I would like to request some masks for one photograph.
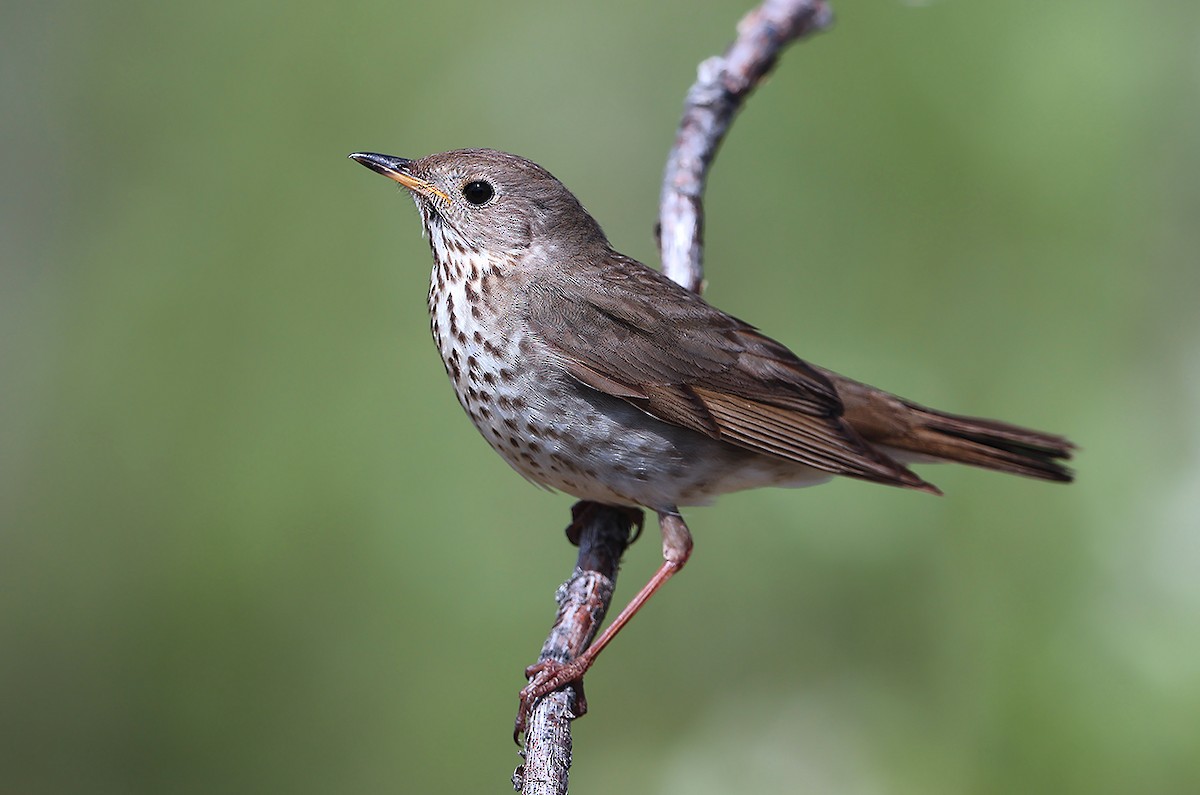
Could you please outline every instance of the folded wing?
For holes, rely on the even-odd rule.
[[[570,375],[587,386],[625,400],[657,418],[754,451],[832,473],[935,492],[935,488],[864,440],[843,418],[843,406],[830,380],[778,343],[743,322],[708,305],[702,299],[640,263],[617,255],[604,268],[568,273],[563,282],[530,284],[524,308],[526,328],[555,352]]]

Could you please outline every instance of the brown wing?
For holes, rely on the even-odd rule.
[[[824,471],[926,490],[933,489],[913,473],[872,447],[841,419],[842,404],[828,379],[782,346],[746,324],[708,305],[699,297],[638,262],[614,254],[603,268],[569,272],[529,285],[525,319],[528,329],[560,355],[570,374],[585,385],[630,402],[655,417],[755,451],[783,458]]]

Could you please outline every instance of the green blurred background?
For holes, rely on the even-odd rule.
[[[651,232],[662,165],[695,64],[725,47],[746,2],[486,3],[189,3],[8,2],[0,12],[3,190],[0,243],[0,793],[504,792],[518,758],[508,738],[522,669],[536,654],[575,554],[562,535],[571,499],[534,490],[489,451],[457,407],[430,339],[424,303],[430,260],[410,201],[344,156],[362,149],[414,156],[463,145],[505,148],[539,160],[576,191],[622,251],[656,262]],[[708,195],[708,298],[821,363],[929,404],[1065,432],[1081,444],[1078,484],[1065,488],[962,469],[923,470],[948,493],[944,500],[847,481],[812,490],[744,493],[688,514],[698,545],[691,565],[628,630],[587,680],[593,714],[576,725],[575,791],[637,793],[1192,793],[1200,791],[1200,268],[1200,5],[1192,2],[839,3],[836,29],[790,51],[738,121],[714,168]],[[622,602],[658,562],[652,536],[630,551],[617,598]]]

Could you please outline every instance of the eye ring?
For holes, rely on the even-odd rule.
[[[461,188],[461,192],[466,201],[473,205],[480,206],[485,204],[491,200],[495,195],[495,191],[492,185],[488,182],[484,180],[472,180],[465,183]]]

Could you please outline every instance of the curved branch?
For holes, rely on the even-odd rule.
[[[827,3],[820,0],[767,0],[740,20],[737,37],[724,55],[711,57],[700,63],[696,81],[689,90],[674,145],[667,160],[660,199],[660,218],[657,233],[664,274],[696,293],[703,286],[703,194],[712,161],[733,120],[752,91],[773,68],[781,51],[791,42],[829,27],[833,17]]]
[[[703,285],[703,194],[710,165],[734,118],[751,92],[773,67],[781,51],[791,42],[829,26],[833,16],[824,0],[766,0],[740,20],[737,37],[725,53],[700,63],[697,80],[689,90],[675,141],[667,161],[660,201],[660,219],[656,228],[664,274],[697,293]],[[619,562],[629,541],[633,518],[627,509],[581,502],[574,507],[574,520],[567,534],[577,529],[580,550],[575,573],[557,591],[558,616],[539,658],[568,662],[583,652],[595,636],[612,599]],[[566,795],[572,748],[570,725],[583,694],[567,688],[544,697],[531,712],[525,732],[524,762],[513,775],[514,788],[526,795]]]
[[[582,654],[598,632],[612,599],[620,560],[630,540],[633,524],[641,525],[640,511],[579,501],[572,509],[573,521],[567,529],[568,538],[579,546],[576,567],[571,577],[556,592],[558,610],[554,624],[539,656],[539,661],[552,660],[565,663]],[[526,795],[565,795],[572,752],[570,721],[583,713],[583,693],[573,685],[545,696],[537,703],[530,715],[525,730],[524,762],[513,774],[513,787]]]

